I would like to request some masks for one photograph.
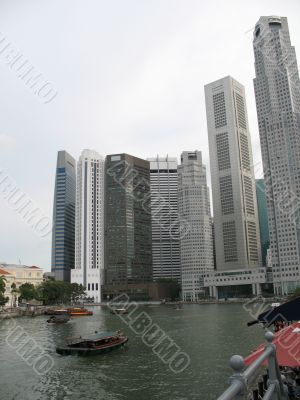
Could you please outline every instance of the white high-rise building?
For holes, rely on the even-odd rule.
[[[202,162],[202,156],[200,151],[190,152],[186,151],[181,154],[181,164],[178,168],[178,206],[181,226],[180,233],[181,270],[182,278],[182,297],[184,301],[197,301],[204,292],[204,275],[214,269],[214,258],[213,237],[212,222],[210,209],[209,192],[206,179],[206,169]]]
[[[150,165],[151,208],[152,242],[153,278],[154,280],[162,278],[169,279],[181,280],[180,255],[179,230],[178,199],[178,182],[177,159],[167,157],[161,158],[157,156],[156,158],[148,158]]]
[[[76,211],[75,232],[75,268],[71,272],[71,282],[81,284],[86,288],[87,295],[94,298],[95,302],[101,301],[101,286],[103,278],[104,258],[104,184],[105,162],[103,158],[97,152],[90,150],[84,150],[81,155],[77,167]]]
[[[261,260],[259,226],[257,208],[255,179],[253,169],[251,141],[249,131],[244,87],[240,83],[228,76],[205,86],[206,105],[209,145],[213,202],[215,237],[215,245],[217,270],[231,270],[257,268],[261,266]]]
[[[259,19],[254,31],[255,78],[254,83],[260,138],[265,182],[270,238],[270,245],[273,273],[274,289],[276,294],[287,294],[300,284],[300,220],[299,215],[300,205],[300,84],[295,49],[291,44],[287,19],[283,17],[265,16]]]

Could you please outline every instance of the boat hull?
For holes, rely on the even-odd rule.
[[[47,323],[50,324],[62,324],[66,323],[71,319],[66,319],[64,320],[47,320]]]
[[[68,346],[64,347],[60,347],[56,348],[56,352],[59,354],[64,355],[77,355],[84,356],[97,355],[114,350],[125,345],[128,341],[128,338],[124,338],[123,340],[119,342],[112,345],[100,346],[98,347],[100,348],[88,348],[72,347]]]
[[[93,315],[93,312],[88,312],[78,313],[80,312],[76,313],[70,312],[69,315],[73,317],[80,316],[89,316]]]

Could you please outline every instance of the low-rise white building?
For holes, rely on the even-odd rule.
[[[232,293],[239,291],[240,295],[244,291],[245,295],[249,294],[252,295],[261,295],[261,285],[267,283],[271,283],[271,279],[267,269],[262,267],[257,269],[246,269],[222,271],[213,271],[205,273],[204,282],[204,286],[209,288],[209,293],[211,297],[220,298],[239,297],[234,295]]]

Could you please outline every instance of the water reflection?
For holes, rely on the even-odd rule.
[[[117,315],[113,315],[105,308],[93,307],[94,316],[76,317],[66,324],[58,325],[47,324],[46,317],[22,318],[15,321],[54,358],[54,368],[45,376],[37,376],[32,369],[25,364],[15,351],[7,346],[5,340],[8,333],[8,326],[1,322],[0,337],[0,355],[1,399],[9,400],[96,399],[127,399],[131,400],[150,399],[170,400],[195,399],[207,400],[214,399],[226,385],[231,372],[228,366],[229,357],[235,353],[246,354],[263,340],[263,332],[258,326],[249,328],[245,324],[250,318],[240,304],[228,305],[186,305],[180,310],[165,306],[143,308],[151,317],[191,358],[191,365],[183,373],[176,375],[149,349],[143,343],[140,337],[136,336],[121,320]],[[128,347],[101,355],[88,357],[69,356],[64,357],[55,353],[56,346],[64,344],[66,337],[80,336],[102,330],[119,330],[120,328],[129,338]]]

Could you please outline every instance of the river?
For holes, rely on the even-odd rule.
[[[234,354],[246,355],[264,339],[263,329],[258,326],[247,327],[246,322],[253,319],[241,304],[225,304],[197,305],[184,305],[182,309],[177,310],[170,306],[155,306],[141,308],[157,325],[167,333],[190,359],[190,363],[183,372],[173,371],[154,353],[152,348],[145,345],[141,337],[133,332],[131,328],[124,323],[118,315],[112,315],[105,307],[92,307],[94,316],[74,318],[65,325],[47,325],[45,316],[20,318],[14,320],[18,328],[13,331],[11,321],[0,321],[0,400],[115,400],[119,399],[138,400],[150,399],[169,400],[208,400],[215,399],[227,385],[231,370],[228,364],[230,356]],[[70,356],[61,356],[55,353],[56,346],[64,344],[64,338],[105,330],[120,330],[130,338],[126,347],[102,355],[86,357]],[[43,371],[43,365],[27,365],[17,348],[24,338],[30,339],[39,349],[48,355]],[[12,332],[22,332],[23,336],[14,340]]]

